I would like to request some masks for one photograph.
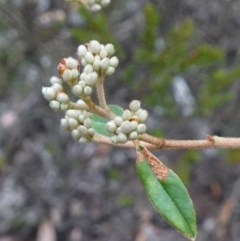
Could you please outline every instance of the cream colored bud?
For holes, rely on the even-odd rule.
[[[83,88],[86,86],[86,82],[82,80],[80,80],[78,84],[79,85]]]
[[[65,59],[65,64],[67,68],[73,69],[77,69],[78,65],[79,64],[77,60],[71,57],[69,57]]]
[[[89,47],[91,52],[95,54],[99,54],[100,50],[101,52],[101,47],[99,42],[95,40],[91,40],[93,41],[90,41],[90,46]]]
[[[62,127],[67,130],[69,128],[68,121],[67,119],[63,118],[62,118],[60,122]]]
[[[109,58],[104,58],[103,60],[102,58],[100,65],[102,69],[106,70],[109,66]]]
[[[53,76],[50,78],[50,82],[53,86],[53,84],[62,84],[62,80],[59,78],[55,76]]]
[[[108,5],[110,5],[108,4],[112,1],[108,0],[102,0],[101,3],[102,6],[106,7]]]
[[[139,124],[137,127],[137,132],[140,134],[144,134],[146,132],[146,128],[147,129],[145,124]]]
[[[136,140],[138,137],[138,133],[135,131],[131,132],[129,135],[129,139],[132,140]]]
[[[68,69],[64,71],[62,75],[63,80],[66,82],[68,82],[72,80],[73,78],[72,71],[69,69]]]
[[[72,90],[74,95],[78,97],[82,94],[82,87],[78,84],[74,86]]]
[[[132,130],[132,125],[130,121],[124,121],[121,125],[121,129],[124,134],[129,134]]]
[[[77,50],[77,53],[80,58],[83,58],[87,52],[87,50],[85,46],[84,45],[80,45]]]
[[[106,127],[109,132],[114,133],[117,127],[116,126],[114,122],[112,121],[110,121],[106,123]]]
[[[84,121],[84,126],[88,129],[92,127],[92,120],[90,118],[86,118]]]
[[[103,51],[102,49],[99,55],[101,59],[106,58],[108,55],[107,50],[106,52],[104,48]]]
[[[111,67],[112,67],[116,68],[118,66],[119,62],[118,58],[115,56],[110,59],[110,63],[109,63]]]
[[[126,143],[128,139],[126,135],[124,133],[120,133],[117,137],[118,143]]]
[[[83,136],[87,134],[88,130],[85,126],[81,125],[82,126],[78,126],[77,130],[79,131],[82,136],[83,134]]]
[[[96,131],[92,128],[89,128],[87,131],[87,132],[90,136],[94,136],[95,132]]]
[[[69,109],[69,105],[65,103],[62,103],[60,107],[62,111],[65,111]]]
[[[109,76],[113,74],[115,72],[115,68],[110,66],[109,66],[105,72],[105,74]]]
[[[59,93],[57,96],[57,100],[60,102],[65,104],[69,102],[69,98],[67,94],[65,93]]]
[[[92,88],[88,86],[86,86],[83,91],[83,93],[87,96],[91,95],[92,92]]]
[[[137,100],[133,100],[129,105],[129,107],[132,112],[136,112],[140,109],[141,105],[141,102]]]
[[[50,101],[49,105],[52,109],[57,111],[58,110],[60,109],[60,103],[58,101],[54,100]]]
[[[94,4],[91,8],[92,11],[95,12],[101,10],[102,6],[101,8],[101,5],[97,4]]]
[[[142,122],[145,122],[146,121],[148,116],[148,112],[146,110],[142,110],[138,115],[139,116],[139,120]]]
[[[115,135],[110,138],[113,143],[116,144],[118,143],[118,137],[119,136]]]
[[[108,54],[108,56],[110,56],[114,54],[115,50],[113,44],[107,44],[105,47],[105,49]]]
[[[76,129],[74,129],[73,131],[72,129],[71,135],[72,133],[72,137],[76,140],[78,140],[81,136],[80,132]]]
[[[89,140],[85,137],[81,137],[79,140],[80,143],[87,143],[88,141]]]
[[[84,58],[85,58],[86,62],[92,64],[94,60],[94,57],[92,53],[88,52],[87,52]]]
[[[72,75],[72,79],[77,79],[79,76],[79,71],[76,69],[72,69],[71,71]]]
[[[113,120],[116,125],[119,126],[123,123],[123,118],[119,116],[118,116],[113,119]]]
[[[132,116],[132,114],[130,110],[127,109],[123,111],[122,118],[125,120],[129,120]]]
[[[76,119],[78,119],[78,114],[76,110],[70,109],[71,110],[67,110],[65,114],[66,114],[66,116]]]
[[[74,129],[78,127],[79,124],[77,120],[73,118],[69,118],[68,121],[69,127],[70,129]]]
[[[57,92],[58,92],[62,90],[63,90],[63,86],[60,84],[56,83],[54,84],[53,84],[52,88]]]
[[[93,66],[89,64],[88,64],[84,67],[84,71],[83,69],[84,73],[89,74],[93,72]]]
[[[93,63],[93,68],[96,72],[97,71],[100,69],[101,60],[97,59],[95,59]]]
[[[80,108],[80,109],[87,110],[89,109],[89,106],[81,99],[76,102],[77,104]]]
[[[56,91],[51,87],[42,87],[42,93],[47,100],[50,101],[56,98]]]

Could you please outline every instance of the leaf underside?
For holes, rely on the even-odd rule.
[[[160,214],[176,229],[183,235],[191,240],[195,240],[197,234],[196,219],[194,208],[190,197],[184,185],[177,175],[171,170],[169,172],[169,177],[165,180],[158,180],[155,176],[146,160],[141,161],[137,161],[136,166],[139,177],[149,198],[153,205]]]

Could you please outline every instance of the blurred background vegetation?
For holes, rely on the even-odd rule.
[[[226,136],[239,136],[240,130],[239,126],[240,116],[238,109],[239,104],[240,82],[239,30],[240,22],[238,11],[240,7],[239,1],[214,0],[210,2],[193,0],[143,1],[115,1],[103,11],[94,14],[75,4],[67,4],[63,1],[1,0],[0,5],[0,142],[0,241],[10,240],[65,241],[99,240],[124,241],[184,240],[153,210],[137,178],[134,165],[135,156],[133,151],[92,144],[82,145],[73,141],[68,133],[59,127],[59,118],[63,115],[51,111],[41,94],[41,86],[47,86],[50,77],[57,74],[56,66],[63,57],[74,56],[78,45],[95,39],[103,43],[111,42],[115,45],[120,64],[115,74],[106,79],[106,90],[108,102],[126,107],[132,99],[139,99],[150,114],[148,125],[149,132],[160,137],[176,139],[205,139],[207,134]],[[199,226],[199,240],[234,241],[239,239],[240,216],[238,211],[240,200],[240,166],[240,151],[218,150],[206,150],[204,151],[160,151],[155,153],[171,168],[175,170],[187,186],[196,208]]]

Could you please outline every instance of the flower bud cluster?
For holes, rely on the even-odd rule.
[[[69,107],[70,100],[68,95],[65,92],[64,93],[62,80],[55,76],[51,77],[50,81],[52,85],[51,87],[42,87],[42,93],[47,100],[49,101],[49,105],[53,110],[57,111],[59,110],[66,111]]]
[[[130,103],[129,108],[129,109],[124,110],[122,116],[118,116],[116,117],[112,120],[106,123],[106,127],[109,132],[115,134],[111,137],[111,141],[114,143],[124,143],[128,141],[129,140],[134,140],[138,139],[139,135],[144,134],[146,131],[146,125],[144,124],[147,119],[148,115],[147,111],[141,108],[141,104],[139,100],[135,100]]]
[[[66,111],[65,116],[65,117],[61,119],[61,126],[65,129],[69,131],[71,131],[72,137],[82,143],[85,143],[92,139],[95,133],[95,131],[92,127],[91,113],[87,111],[83,110],[78,110],[70,109]]]
[[[95,40],[93,40],[88,43],[84,45],[80,45],[78,48],[77,53],[81,60],[81,63],[84,67],[84,71],[85,73],[85,68],[88,68],[87,73],[94,72],[96,72],[99,76],[112,75],[115,71],[116,67],[117,67],[119,62],[117,57],[115,56],[112,57],[115,51],[114,47],[112,44],[108,44],[104,45]]]
[[[70,85],[72,86],[73,84],[77,82],[79,76],[79,72],[80,64],[78,60],[71,57],[67,57],[69,58],[63,58],[58,65],[58,69],[59,73],[64,81]]]

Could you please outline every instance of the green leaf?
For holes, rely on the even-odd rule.
[[[109,120],[99,116],[95,114],[93,114],[92,117],[92,126],[96,132],[105,136],[111,137],[112,135],[112,134],[108,132],[105,125]],[[108,106],[112,112],[118,116],[121,116],[123,112],[123,109],[121,107],[114,105],[108,105]]]
[[[175,228],[183,235],[191,240],[195,240],[197,233],[196,222],[196,218],[194,209],[193,204],[186,189],[184,185],[176,174],[171,170],[169,170],[169,174],[166,180],[158,180],[155,176],[146,159],[140,160],[142,161],[137,161],[136,166],[139,177],[142,183],[149,198],[153,205],[162,216]]]

